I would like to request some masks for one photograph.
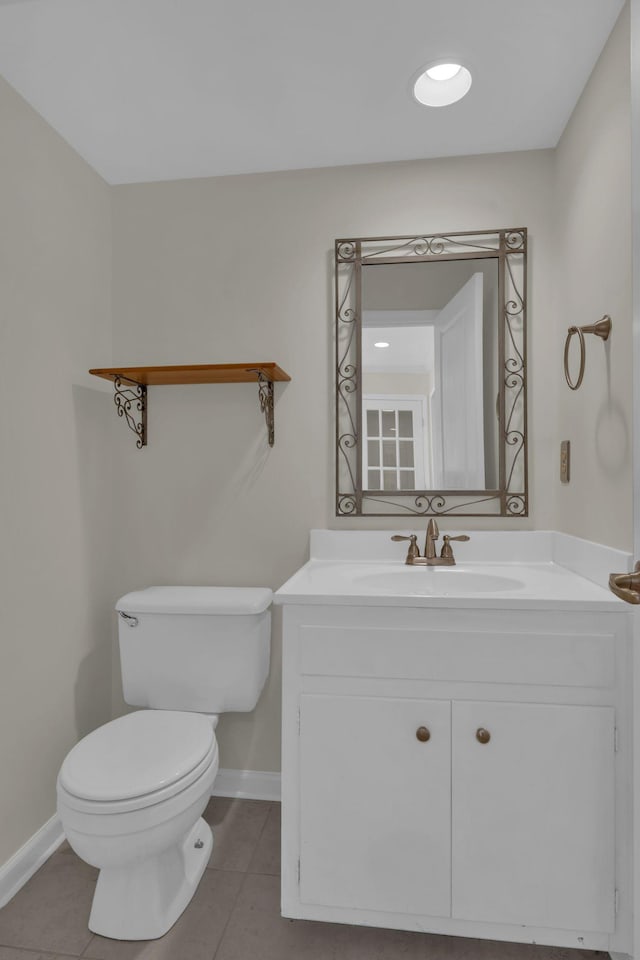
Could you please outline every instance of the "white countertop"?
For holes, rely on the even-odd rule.
[[[406,544],[390,544],[387,531],[340,532],[312,530],[311,543],[312,558],[274,594],[274,604],[323,604],[381,606],[517,609],[582,609],[623,612],[630,607],[608,590],[608,573],[630,570],[631,557],[623,552],[552,532],[476,533],[470,543],[456,544],[457,565],[449,567],[405,566]],[[475,559],[483,552],[489,559]]]

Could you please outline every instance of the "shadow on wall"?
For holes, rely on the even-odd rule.
[[[220,766],[233,769],[278,772],[281,768],[280,736],[281,724],[282,666],[282,608],[276,605],[272,608],[271,629],[270,668],[266,682],[256,707],[251,713],[229,713],[221,715],[217,733],[220,746]]]
[[[228,490],[233,492],[233,496],[236,501],[242,501],[243,497],[251,494],[266,466],[270,450],[262,434],[258,434],[247,448],[242,459],[230,480]]]
[[[595,424],[596,454],[599,465],[605,475],[617,475],[628,466],[630,454],[629,426],[626,412],[621,403],[615,398],[609,397],[599,408]]]
[[[611,341],[603,343],[606,371],[606,397],[598,409],[595,426],[596,459],[605,476],[613,476],[618,474],[629,465],[629,459],[631,455],[630,444],[630,426],[628,420],[628,413],[618,399],[612,395],[611,366]]]
[[[69,611],[69,616],[81,618],[85,653],[78,666],[75,687],[75,723],[79,739],[111,718],[113,605],[113,574],[115,555],[115,541],[113,533],[112,434],[113,401],[109,393],[73,385],[72,396],[76,434],[77,466],[77,484],[82,541],[83,595],[77,611]]]

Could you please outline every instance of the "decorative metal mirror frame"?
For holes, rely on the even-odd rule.
[[[339,239],[335,241],[336,337],[336,516],[440,516],[444,515],[525,517],[528,513],[528,479],[526,384],[526,349],[527,231],[524,227],[500,230],[385,238]],[[362,367],[362,267],[367,264],[412,263],[482,258],[497,259],[499,316],[498,321],[498,417],[499,425],[498,490],[414,490],[401,492],[363,489],[361,445],[362,425],[361,373]]]

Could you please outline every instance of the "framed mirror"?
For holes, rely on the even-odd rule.
[[[512,229],[409,237],[341,239],[335,241],[336,315],[336,512],[338,516],[458,515],[463,516],[527,516],[526,314],[527,229]]]

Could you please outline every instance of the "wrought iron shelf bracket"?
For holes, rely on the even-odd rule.
[[[259,406],[265,418],[269,446],[273,447],[275,434],[274,419],[274,381],[290,381],[291,377],[273,362],[253,364],[232,364],[90,369],[89,373],[114,382],[114,400],[118,416],[124,419],[128,427],[136,435],[136,447],[140,449],[147,445],[147,387],[153,385],[257,382]]]
[[[268,440],[269,446],[273,447],[275,439],[274,412],[274,388],[273,381],[266,377],[264,373],[260,370],[256,370],[258,385],[258,392],[260,410],[264,415],[267,428]]]
[[[129,381],[117,375],[114,379],[114,400],[118,416],[124,419],[128,427],[136,436],[136,445],[139,450],[147,444],[147,388],[145,384]]]

